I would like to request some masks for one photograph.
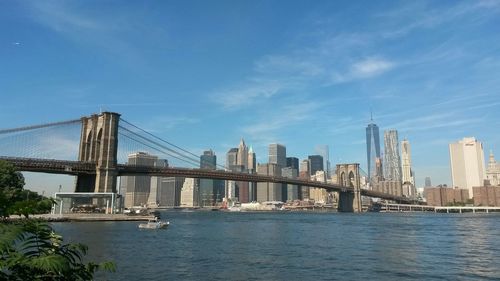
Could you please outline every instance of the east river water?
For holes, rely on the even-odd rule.
[[[55,229],[64,236],[66,242],[79,241],[89,246],[89,258],[95,261],[111,260],[115,262],[117,269],[116,273],[98,274],[95,279],[104,280],[500,280],[500,214],[445,214],[423,213],[367,213],[361,214],[296,212],[276,213],[192,212],[171,211],[162,213],[162,218],[169,220],[171,224],[167,230],[138,230],[138,222],[92,222],[54,223]]]

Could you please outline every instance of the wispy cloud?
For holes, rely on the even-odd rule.
[[[386,21],[391,21],[397,24],[393,29],[382,32],[382,37],[390,38],[404,36],[418,29],[430,29],[455,20],[462,20],[461,24],[465,23],[463,19],[467,16],[466,21],[470,21],[475,24],[484,17],[484,13],[476,13],[482,11],[496,12],[500,7],[499,2],[494,0],[487,0],[485,1],[464,1],[456,5],[437,8],[429,8],[425,2],[416,2],[398,9],[379,14],[376,16]]]
[[[277,80],[269,80],[267,81],[255,81],[245,82],[238,86],[234,86],[233,88],[224,90],[214,94],[213,96],[216,102],[220,104],[226,109],[236,109],[244,105],[249,105],[256,102],[254,101],[271,98],[287,87],[285,82]]]
[[[271,112],[261,115],[260,119],[256,122],[252,122],[252,124],[245,126],[242,130],[245,135],[249,135],[253,139],[259,140],[264,136],[273,136],[280,133],[281,129],[290,128],[305,121],[309,121],[317,115],[317,110],[322,106],[318,103],[314,102],[306,102],[304,103],[296,104],[296,103],[280,106],[276,108]],[[294,114],[286,114],[292,112]],[[270,138],[266,137],[266,141]]]
[[[146,41],[154,42],[158,45],[163,45],[167,36],[167,32],[163,28],[153,24],[148,24],[148,20],[133,22],[132,14],[126,10],[115,10],[114,16],[109,16],[97,10],[89,9],[85,2],[73,1],[49,1],[34,1],[25,3],[26,8],[30,13],[30,19],[35,22],[78,44],[85,44],[106,52],[107,58],[119,57],[118,62],[138,68],[144,65],[146,57],[141,49],[142,43]],[[133,36],[141,38],[143,40],[129,40]]]
[[[360,79],[365,79],[377,76],[382,74],[390,70],[397,65],[393,62],[385,59],[379,58],[368,58],[356,62],[351,65],[348,72],[344,73],[333,73],[332,78],[334,83],[342,83]]]
[[[157,116],[145,122],[138,124],[138,127],[142,128],[146,131],[153,133],[163,133],[166,131],[176,128],[180,126],[185,126],[189,124],[195,124],[200,122],[199,118],[195,118],[184,116]]]

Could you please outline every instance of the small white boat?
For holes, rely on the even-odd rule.
[[[159,229],[166,228],[169,226],[169,222],[164,222],[157,219],[159,218],[156,217],[152,219],[149,219],[147,223],[140,223],[138,227],[142,229]]]

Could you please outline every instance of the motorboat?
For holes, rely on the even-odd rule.
[[[145,223],[140,223],[138,227],[141,229],[161,229],[166,228],[169,226],[169,222],[164,222],[160,220],[156,217],[152,218],[154,219],[150,219]]]

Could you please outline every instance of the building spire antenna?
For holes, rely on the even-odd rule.
[[[372,123],[373,121],[373,114],[371,106],[370,108],[370,119]]]

